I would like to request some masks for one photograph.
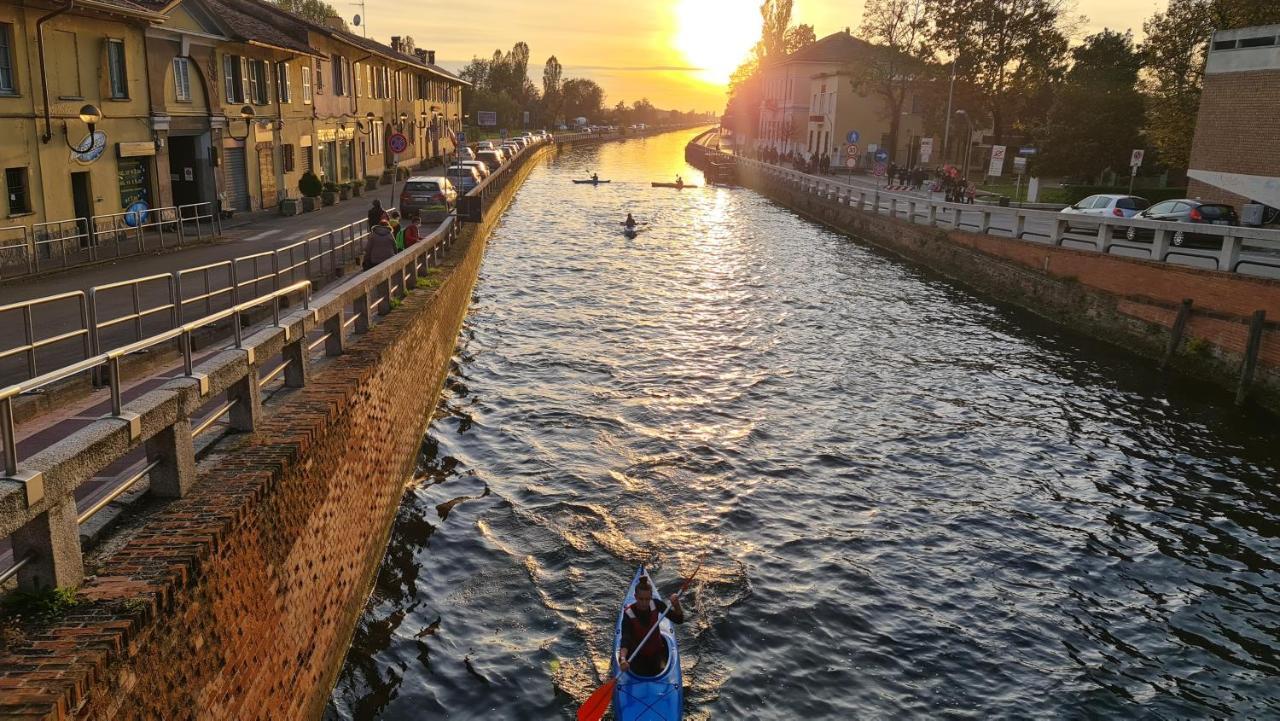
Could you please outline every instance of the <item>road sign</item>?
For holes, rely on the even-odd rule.
[[[1131,159],[1130,164],[1132,168],[1139,168],[1143,163],[1145,153],[1143,149],[1134,149],[1131,153]]]
[[[887,170],[887,165],[883,162],[878,162],[875,166],[874,171],[874,175],[878,177],[882,177],[886,174]]]
[[[1006,152],[1006,146],[1000,145],[993,145],[991,151],[991,157],[988,175],[994,177],[998,177],[1002,175]]]
[[[926,137],[920,139],[919,162],[922,164],[926,164],[930,162],[933,146],[933,137]]]
[[[478,111],[476,115],[477,117],[477,124],[481,126],[492,127],[497,127],[497,113],[490,111]]]
[[[1021,175],[1025,174],[1027,163],[1027,157],[1019,156],[1013,159],[1013,169],[1016,174]]]
[[[859,154],[859,146],[855,144],[851,144],[846,147],[845,151],[845,155],[851,158],[856,158]]]
[[[848,132],[846,139],[847,143],[851,144],[855,144],[859,142],[860,138],[859,132],[855,130],[852,130]]]
[[[1022,146],[1019,150],[1019,154],[1023,156],[1029,156],[1034,155],[1038,153],[1038,148],[1031,146]]]
[[[883,149],[880,149],[875,152],[874,159],[879,163],[885,163],[889,158],[889,154],[887,150]]]
[[[846,167],[851,168],[855,168],[857,164],[857,157],[847,157],[845,161]]]
[[[467,137],[465,132],[460,132],[456,134],[456,142],[459,144],[465,143],[467,141]]]
[[[399,154],[405,152],[408,146],[408,139],[404,134],[396,132],[390,135],[387,142],[388,149],[395,154]]]
[[[500,130],[500,137],[505,140],[508,136],[508,132],[506,128],[504,128]]]

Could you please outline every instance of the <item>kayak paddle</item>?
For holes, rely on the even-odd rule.
[[[611,704],[613,691],[623,672],[620,672],[595,691],[580,707],[577,714],[577,721],[599,721],[604,715]],[[667,604],[667,608],[659,617],[627,658],[627,664],[631,663],[644,645],[673,607],[673,604]],[[677,598],[681,597],[697,574],[702,564],[701,559],[693,572],[684,582],[677,593]]]

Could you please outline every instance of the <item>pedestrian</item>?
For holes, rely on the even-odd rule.
[[[398,248],[402,249],[410,247],[418,242],[421,238],[421,232],[420,225],[421,219],[419,214],[415,213],[410,217],[409,221],[402,229],[399,234]]]
[[[366,244],[365,255],[362,265],[363,269],[368,270],[390,258],[396,253],[395,240],[394,236],[387,221],[383,220],[372,227]]]
[[[396,242],[396,251],[404,250],[400,233],[401,225],[401,218],[399,210],[392,208],[387,214],[388,218],[388,222],[392,235]]]
[[[368,227],[371,229],[377,225],[381,221],[385,214],[383,209],[379,200],[375,199],[372,203],[371,207],[368,213]]]

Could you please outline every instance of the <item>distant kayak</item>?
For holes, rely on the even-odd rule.
[[[623,230],[624,236],[630,239],[634,239],[638,235],[640,231],[638,228],[627,228]]]
[[[683,685],[679,654],[672,622],[664,617],[657,630],[666,643],[668,651],[668,661],[665,669],[660,675],[653,677],[642,677],[628,671],[620,676],[614,689],[612,707],[616,721],[680,721],[683,716]],[[617,659],[622,638],[622,627],[625,609],[635,601],[635,588],[640,578],[649,576],[642,565],[637,571],[626,594],[615,629],[615,640],[613,647],[611,675],[617,675]]]
[[[576,184],[591,184],[595,185],[600,184],[606,184],[612,182],[609,180],[581,180],[575,179],[571,181]]]
[[[676,189],[695,188],[700,187],[696,185],[686,184],[682,185],[668,182],[653,182],[651,185],[656,188],[672,188]]]

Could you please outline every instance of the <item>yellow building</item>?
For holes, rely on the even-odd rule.
[[[32,225],[38,234],[61,235],[87,232],[88,223],[69,220],[118,213],[142,203],[156,208],[156,145],[150,123],[144,31],[163,17],[126,0],[78,0],[73,5],[42,2],[0,4],[0,138],[0,161],[4,165],[5,226]],[[48,222],[58,223],[57,227],[41,226]]]

